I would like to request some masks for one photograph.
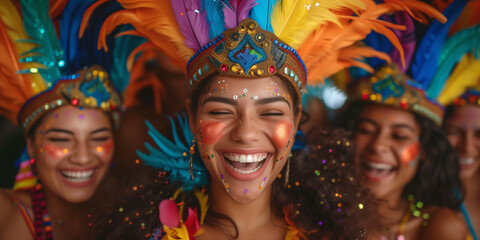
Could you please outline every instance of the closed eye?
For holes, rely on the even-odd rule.
[[[71,140],[68,138],[61,138],[52,137],[48,138],[49,141],[56,142],[67,142]]]
[[[227,111],[212,111],[208,112],[209,114],[214,115],[224,115],[231,114],[231,112]]]
[[[269,113],[265,113],[259,114],[262,116],[282,116],[285,114],[281,112],[267,112]]]
[[[110,139],[110,137],[98,137],[94,138],[91,140],[96,141],[101,142],[106,141]]]

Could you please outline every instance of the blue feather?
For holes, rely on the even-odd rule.
[[[127,68],[127,61],[130,54],[135,48],[146,41],[146,39],[138,36],[128,35],[125,35],[117,37],[112,41],[114,46],[112,50],[110,50],[112,53],[112,59],[113,63],[110,70],[110,78],[116,88],[119,92],[123,92],[127,87],[129,83],[130,78],[130,74]],[[124,25],[120,31],[128,30],[134,28],[129,25]]]
[[[205,10],[206,13],[207,23],[210,26],[209,31],[209,35],[210,39],[214,39],[224,31],[225,31],[224,22],[224,16],[223,9],[224,5],[221,0],[202,0],[201,4],[201,8]]]
[[[82,54],[79,48],[83,47],[79,43],[78,34],[84,11],[95,1],[93,0],[83,0],[81,1],[69,1],[65,7],[60,18],[59,24],[60,30],[60,38],[61,44],[65,52],[65,57],[67,61],[66,68],[66,74],[72,74],[77,71],[81,69],[82,66],[77,66],[83,63],[77,63],[79,54]],[[95,49],[93,47],[90,51]]]
[[[480,23],[470,28],[465,29],[457,33],[448,39],[445,44],[442,51],[439,63],[438,71],[436,72],[431,84],[427,90],[427,95],[435,98],[439,95],[443,88],[445,84],[446,79],[450,76],[451,71],[455,65],[466,53],[471,52],[478,53],[478,49],[480,49]]]
[[[145,163],[147,165],[170,172],[169,179],[174,182],[180,182],[183,184],[184,190],[190,190],[197,186],[205,185],[208,184],[208,173],[199,154],[198,148],[192,157],[193,161],[194,179],[191,179],[189,168],[189,161],[190,157],[189,150],[189,146],[183,143],[178,135],[175,124],[172,118],[168,117],[172,127],[174,142],[171,141],[158,132],[150,122],[146,121],[147,126],[149,130],[149,134],[158,146],[154,147],[148,143],[144,143],[149,153],[147,154],[137,150],[137,154]],[[185,142],[189,143],[193,140],[193,136],[188,125],[185,113],[180,114],[176,116],[180,124]]]
[[[451,3],[444,11],[443,13],[448,19],[447,23],[443,24],[435,20],[429,27],[418,47],[411,65],[410,71],[413,78],[422,85],[424,89],[428,88],[437,69],[438,60],[442,51],[439,51],[443,45],[448,32],[450,28],[462,11],[468,1],[469,0],[456,0]],[[427,95],[430,99],[434,99],[432,97]]]
[[[39,46],[26,53],[21,53],[24,57],[19,61],[24,62],[37,62],[42,64],[46,67],[43,69],[38,69],[38,71],[42,76],[48,87],[52,86],[60,77],[62,74],[62,70],[65,64],[64,54],[59,41],[56,36],[56,32],[49,15],[49,0],[20,0],[23,22],[26,32],[32,40],[29,40]],[[33,53],[33,57],[25,56]],[[21,73],[30,72],[30,69],[25,71]]]
[[[271,25],[271,12],[277,0],[259,0],[261,1],[257,1],[257,5],[255,5],[252,9],[250,14],[252,19],[256,21],[262,28],[263,29],[268,31],[273,32],[273,29]]]

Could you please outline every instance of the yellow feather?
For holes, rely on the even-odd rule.
[[[438,99],[439,103],[443,105],[447,105],[451,104],[454,99],[460,96],[469,88],[473,88],[480,89],[480,60],[476,59],[473,55],[467,54],[460,61],[455,68],[447,81],[447,83]]]
[[[299,47],[315,29],[317,29],[324,25],[331,23],[341,26],[338,16],[335,12],[344,11],[350,11],[357,12],[361,10],[365,7],[364,3],[360,1],[347,0],[339,1],[330,1],[324,0],[320,1],[316,0],[285,0],[283,1],[278,1],[273,8],[271,16],[272,26],[274,32],[277,36],[295,49]]]
[[[203,225],[203,222],[207,213],[208,207],[208,195],[198,190],[197,189],[194,193],[198,200],[200,208],[200,225]]]

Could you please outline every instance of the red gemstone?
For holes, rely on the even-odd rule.
[[[30,164],[34,164],[35,160],[34,162],[34,158],[31,158],[30,160]]]
[[[114,110],[115,109],[115,105],[113,104],[111,104],[110,107],[111,110]]]
[[[220,68],[222,70],[220,71],[227,72],[228,68],[229,67],[225,64],[222,64]]]
[[[78,104],[78,99],[72,99],[71,104],[75,106]]]
[[[276,71],[275,66],[271,65],[273,66],[269,66],[269,70],[270,74],[272,74]]]
[[[363,93],[362,95],[362,99],[366,101],[367,99],[368,101],[368,93]]]
[[[406,102],[402,102],[400,103],[402,108],[405,109],[409,108],[408,107],[407,103]]]

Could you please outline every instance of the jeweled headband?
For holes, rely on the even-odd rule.
[[[252,78],[264,77],[274,75],[279,75],[288,80],[295,86],[298,92],[298,96],[301,96],[302,88],[306,83],[307,78],[305,65],[295,50],[282,41],[274,34],[261,28],[256,21],[248,18],[240,22],[236,28],[230,29],[224,32],[197,52],[189,61],[187,65],[187,73],[192,90],[200,82],[208,76],[215,73],[225,76]]]
[[[34,123],[44,115],[49,112],[66,105],[70,105],[78,107],[93,108],[101,110],[112,114],[113,121],[118,122],[118,115],[116,111],[121,107],[121,98],[110,81],[108,73],[103,70],[100,66],[93,66],[85,70],[82,70],[74,74],[61,79],[53,86],[49,89],[29,99],[22,107],[18,115],[18,124],[24,128],[26,135]]]
[[[422,86],[411,79],[407,75],[403,73],[394,65],[386,65],[377,71],[375,75],[370,77],[358,80],[349,90],[349,101],[357,101],[359,100],[375,102],[414,112],[431,119],[436,125],[441,125],[444,113],[444,107],[434,101],[431,100],[426,96]]]

